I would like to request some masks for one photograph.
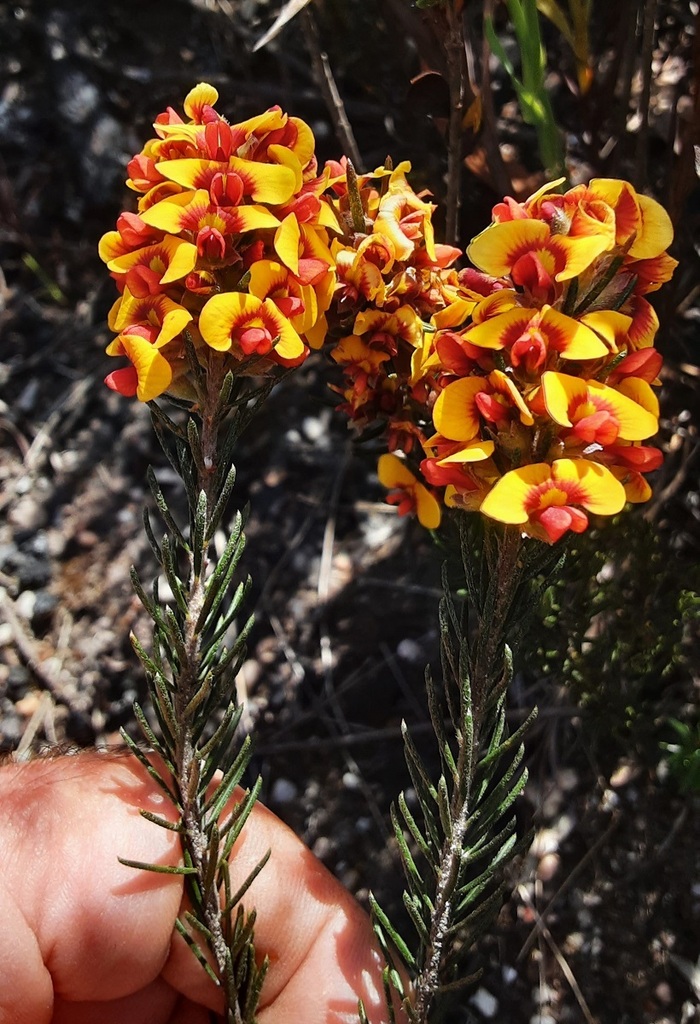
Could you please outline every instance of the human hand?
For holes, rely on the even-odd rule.
[[[128,755],[81,754],[3,766],[0,775],[0,1024],[210,1024],[212,1011],[221,1011],[220,994],[173,927],[182,899],[182,877],[138,870],[119,864],[118,856],[167,866],[179,863],[178,836],[147,821],[138,813],[141,808],[168,817],[168,801],[135,758]],[[231,863],[232,889],[236,889],[269,848],[271,858],[246,895],[246,909],[257,908],[255,943],[257,953],[271,958],[258,1013],[259,1024],[341,1024],[357,1020],[357,1000],[361,997],[373,1024],[384,1022],[380,957],[375,948],[369,919],[348,893],[284,824],[260,804],[256,806],[235,847]]]

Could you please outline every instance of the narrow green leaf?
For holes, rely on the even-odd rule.
[[[204,806],[205,814],[213,820],[218,820],[225,806],[242,777],[250,760],[252,752],[252,741],[250,736],[246,736],[241,745],[240,751],[228,772],[226,773],[214,792],[207,800]]]
[[[435,788],[429,777],[411,737],[406,722],[402,720],[401,726],[401,730],[404,743],[404,751],[408,767],[414,783],[414,787],[418,790],[419,786],[437,802],[437,793]]]
[[[244,1024],[254,1024],[255,1018],[255,1013],[259,1004],[260,996],[264,981],[269,969],[270,959],[266,956],[259,968],[255,971],[253,980],[248,989],[245,1002],[243,1009],[244,1020]]]
[[[441,774],[438,781],[437,794],[437,802],[438,810],[443,831],[447,839],[451,840],[453,829],[453,825],[449,794],[448,791],[445,776]]]
[[[429,926],[424,920],[421,913],[421,901],[415,899],[408,893],[404,891],[403,896],[403,903],[410,917],[420,941],[423,945],[427,945],[429,941]]]
[[[229,913],[244,897],[255,879],[260,873],[267,863],[271,855],[271,850],[268,850],[263,857],[249,874],[239,888],[229,899],[224,909],[224,913]]]
[[[210,758],[218,763],[222,760],[223,752],[230,746],[230,740],[239,724],[243,711],[243,705],[237,707],[231,703],[225,710],[222,720],[214,733],[199,750],[199,756],[205,761],[209,761]],[[207,787],[210,780],[204,772],[201,779]]]
[[[258,798],[262,783],[262,779],[258,778],[245,799],[237,805],[235,815],[231,815],[221,829],[221,833],[226,836],[223,851],[223,857],[228,858],[234,845],[251,813],[252,809]]]
[[[403,791],[398,798],[398,804],[407,827],[416,844],[423,854],[431,869],[435,872],[435,858],[437,854],[437,850],[429,844],[428,840],[423,835],[408,807],[405,798]]]
[[[213,941],[213,934],[206,924],[190,911],[185,910],[183,914],[185,920],[191,927],[202,935],[210,945]]]
[[[175,927],[178,932],[184,939],[211,980],[219,987],[220,981],[210,965],[205,955],[188,930],[178,917],[175,922]]]
[[[193,512],[191,533],[192,537],[193,569],[195,577],[199,577],[202,571],[203,559],[206,553],[205,535],[207,526],[207,500],[205,492],[201,490],[198,496],[197,504]]]
[[[169,508],[160,486],[155,475],[154,469],[150,465],[147,469],[147,479],[150,489],[159,512],[169,532],[183,549],[188,550],[188,545],[180,529]]]
[[[403,830],[395,808],[392,804],[390,815],[395,837],[400,853],[405,874],[409,885],[412,891],[423,891],[425,884],[416,865],[403,833]]]
[[[405,963],[410,968],[416,968],[416,963],[415,958],[404,941],[393,926],[371,892],[370,891],[369,896],[370,907],[373,916],[380,923],[381,927],[386,933]]]
[[[153,531],[150,519],[150,514],[148,508],[144,507],[142,511],[142,520],[144,529],[149,545],[158,564],[161,564],[162,559],[162,555],[159,544]]]
[[[162,546],[162,565],[165,575],[178,608],[185,617],[188,611],[188,598],[183,583],[179,577],[177,567],[175,563],[175,554],[171,540],[167,535],[163,537]]]
[[[207,543],[212,540],[219,526],[231,496],[235,484],[237,473],[235,465],[231,464],[222,485],[217,499],[210,517],[206,534],[204,539]]]
[[[185,876],[196,873],[196,869],[192,867],[179,866],[157,865],[146,862],[117,857],[118,861],[125,866],[160,874],[177,875]]]
[[[139,814],[147,820],[155,824],[168,830],[180,833],[184,830],[181,822],[173,822],[166,819],[159,815],[157,815],[144,809],[140,809]]]

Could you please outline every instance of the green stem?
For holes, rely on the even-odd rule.
[[[467,687],[460,686],[460,708],[462,724],[458,737],[458,756],[451,805],[451,834],[445,838],[440,858],[433,910],[423,967],[416,981],[415,1020],[423,1024],[428,1021],[431,1007],[441,987],[442,968],[454,914],[453,895],[457,885],[464,854],[465,837],[473,809],[473,784],[481,748],[494,726],[495,713],[503,696],[506,642],[512,606],[520,581],[520,561],[522,542],[519,531],[507,528],[501,535],[488,535],[483,555],[488,561],[489,581],[483,605],[477,611],[476,635],[469,657],[469,682]]]
[[[187,882],[198,889],[201,898],[192,902],[200,906],[204,923],[210,935],[209,944],[215,959],[217,975],[224,992],[227,1024],[242,1024],[243,1018],[237,996],[231,965],[231,953],[224,931],[219,890],[216,882],[217,870],[211,871],[211,858],[219,859],[219,844],[210,840],[203,817],[203,795],[200,776],[204,763],[197,747],[193,720],[197,710],[187,710],[189,704],[202,685],[202,638],[199,626],[206,597],[206,581],[210,574],[208,528],[201,532],[201,550],[189,552],[189,587],[183,632],[185,656],[176,680],[175,715],[180,727],[177,738],[175,761],[182,810],[183,844],[196,873]],[[205,493],[207,526],[217,502],[218,444],[221,412],[219,398],[223,381],[223,372],[218,362],[213,361],[206,376],[207,389],[200,407],[201,426],[199,450],[193,457],[198,469],[198,494]],[[194,525],[197,506],[190,509],[192,542],[197,534]]]

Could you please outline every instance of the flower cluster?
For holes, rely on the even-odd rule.
[[[194,398],[191,353],[202,366],[217,358],[226,371],[261,374],[273,365],[296,366],[326,337],[325,315],[335,288],[334,260],[329,248],[329,233],[340,229],[331,205],[323,196],[330,179],[330,169],[318,174],[313,135],[306,123],[274,107],[239,124],[231,124],[213,108],[219,96],[212,86],[200,83],[184,98],[185,121],[170,107],[154,123],[155,135],[128,164],[128,187],[139,194],[137,212],[122,212],[115,228],[101,239],[99,250],[121,292],[109,315],[109,327],[118,334],[106,350],[110,355],[126,357],[129,365],[110,374],[105,381],[113,390],[148,401],[166,392],[188,399]]]
[[[449,269],[456,252],[443,259],[432,239],[429,204],[418,198],[395,172],[384,195],[367,207],[370,223],[364,238],[355,237],[352,260],[346,251],[337,251],[339,306],[350,296],[362,306],[355,314],[352,334],[341,338],[332,355],[345,372],[344,407],[361,427],[377,419],[386,421],[388,453],[380,459],[379,475],[400,511],[415,509],[424,526],[438,526],[442,505],[474,510],[551,544],[568,531],[585,531],[589,514],[614,515],[628,502],[644,502],[652,492],[643,474],[659,467],[662,453],[644,443],[658,430],[658,402],[653,390],[662,360],[652,345],[659,321],[645,296],[671,277],[676,262],[665,253],[673,236],[670,222],[662,207],[621,180],[597,179],[559,194],[560,181],[547,185],[522,204],[508,198],[494,208],[492,223],[466,249],[472,267],[459,272]]]

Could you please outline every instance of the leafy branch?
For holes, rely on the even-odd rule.
[[[384,984],[392,1024],[399,1003],[411,1024],[418,1024],[439,1018],[450,996],[475,980],[466,967],[475,943],[496,917],[505,892],[504,868],[526,846],[529,836],[518,837],[513,803],[526,785],[523,738],[535,712],[513,733],[508,733],[505,716],[506,691],[512,674],[512,656],[507,640],[519,634],[560,555],[540,544],[525,544],[516,530],[494,530],[460,515],[461,582],[465,587],[464,598],[455,601],[449,561],[443,571],[443,596],[440,607],[442,686],[438,686],[429,670],[426,674],[428,705],[439,754],[439,775],[435,782],[404,725],[405,756],[419,808],[413,814],[402,792],[392,810],[392,822],[406,880],[403,901],[415,933],[411,940],[404,940],[375,899],[371,899],[375,932],[385,957]]]
[[[241,795],[235,795],[251,760],[251,739],[235,740],[243,709],[236,701],[235,678],[243,659],[253,617],[246,619],[232,642],[228,638],[236,628],[251,580],[241,583],[230,593],[245,543],[245,512],[235,512],[223,551],[217,559],[212,549],[213,536],[226,517],[236,478],[230,455],[236,440],[273,383],[254,388],[251,379],[227,375],[213,359],[205,374],[190,352],[192,376],[198,391],[198,404],[186,412],[184,424],[171,418],[157,403],[150,403],[154,429],[168,460],[183,482],[188,504],[188,528],[181,528],[151,469],[147,477],[165,534],[159,542],[147,511],[143,522],[151,548],[173,594],[173,605],[163,604],[156,579],[149,595],[133,569],[133,586],[152,623],[150,652],[132,635],[132,643],[144,669],[157,730],[139,705],[134,710],[149,752],[123,731],[124,741],[175,806],[177,821],[142,811],[147,820],[179,834],[184,863],[170,868],[123,859],[131,867],[183,875],[188,907],[180,916],[175,926],[205,971],[222,991],[228,1024],[252,1024],[268,963],[256,964],[254,946],[255,912],[246,913],[241,902],[268,857],[264,858],[234,892],[228,859],[258,796],[260,780]]]

